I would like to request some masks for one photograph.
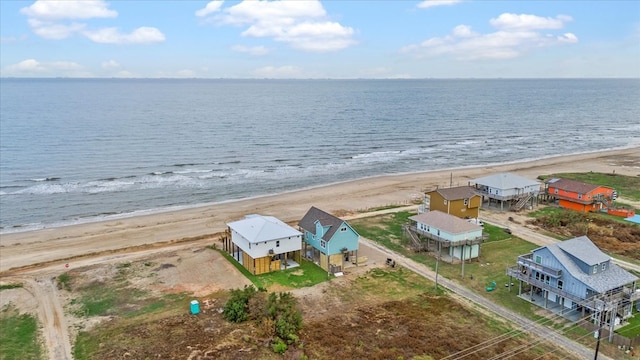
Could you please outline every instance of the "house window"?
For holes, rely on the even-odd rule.
[[[563,282],[562,280],[558,280],[557,285],[558,289],[562,290],[563,288]]]
[[[326,241],[322,240],[321,239],[320,244],[322,248],[326,248]]]
[[[444,199],[446,200],[443,200],[443,204],[446,205],[448,204],[448,200]]]
[[[535,262],[539,264],[541,264],[541,256],[536,256],[535,258]]]
[[[606,263],[602,263],[601,265],[601,269],[602,271],[606,270]]]
[[[540,273],[536,272],[535,277],[536,280],[540,280]]]
[[[597,273],[597,270],[598,266],[596,265],[594,265],[592,271],[593,274]]]
[[[550,279],[549,275],[546,275],[545,278],[545,283],[548,284],[550,283]]]
[[[428,226],[426,226],[426,231],[429,232],[430,231],[430,227]]]
[[[439,228],[437,231],[437,235],[440,236],[440,231]]]
[[[280,242],[278,239],[276,242],[276,247],[279,247],[280,246]]]
[[[469,199],[467,198],[464,199],[464,204],[465,206],[469,204]]]

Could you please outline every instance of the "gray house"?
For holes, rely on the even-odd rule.
[[[471,180],[468,185],[475,187],[476,192],[482,196],[484,201],[488,201],[489,207],[493,204],[499,205],[500,209],[503,210],[505,202],[512,210],[519,210],[527,204],[533,205],[537,203],[537,197],[541,190],[541,183],[512,173],[499,173]]]
[[[520,280],[518,293],[522,296],[523,284],[530,286],[529,295],[531,300],[539,299],[538,304],[546,308],[553,307],[560,308],[561,312],[568,310],[579,310],[583,313],[588,312],[595,315],[602,307],[602,300],[610,304],[615,304],[615,308],[606,310],[615,312],[615,318],[626,319],[632,315],[632,302],[638,298],[638,294],[635,290],[638,277],[628,272],[612,262],[610,257],[597,248],[587,236],[581,236],[551,245],[535,249],[530,253],[518,257],[518,265],[507,269],[507,275]]]

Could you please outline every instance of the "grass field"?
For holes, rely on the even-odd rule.
[[[535,306],[517,297],[517,284],[509,293],[508,288],[504,286],[509,280],[505,269],[510,266],[514,266],[518,255],[526,254],[538,246],[506,233],[502,228],[485,224],[485,233],[489,235],[489,239],[481,245],[480,258],[464,264],[464,278],[462,264],[451,264],[439,261],[438,271],[442,276],[456,281],[499,304],[521,313],[527,313],[534,319],[540,318],[532,313]],[[434,256],[426,253],[415,253],[405,246],[408,240],[404,238],[401,227],[413,213],[404,212],[349,221],[351,225],[362,235],[435,270],[436,260]],[[493,280],[499,285],[493,292],[486,292],[486,288]]]
[[[304,260],[301,262],[299,267],[257,275],[252,274],[225,251],[219,251],[221,254],[258,288],[262,288],[267,289],[276,284],[282,287],[291,289],[312,286],[328,280],[331,276],[324,270],[312,262]]]
[[[640,336],[640,317],[634,307],[633,314],[634,316],[628,320],[630,322],[623,327],[616,330],[615,332],[621,335],[626,337],[631,338],[638,336]]]
[[[19,314],[17,310],[11,306],[5,306],[0,313],[0,359],[5,360],[36,360],[43,359],[43,350],[41,345],[38,341],[38,328],[36,318],[28,314]]]

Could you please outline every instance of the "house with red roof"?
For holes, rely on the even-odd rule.
[[[565,208],[583,212],[593,212],[608,209],[615,198],[616,193],[614,189],[609,187],[591,184],[573,180],[558,178],[553,178],[546,181],[546,192],[549,197],[557,201],[559,206]]]

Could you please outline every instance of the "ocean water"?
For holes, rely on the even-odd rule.
[[[0,234],[199,205],[275,193],[370,176],[509,162],[640,145],[640,79],[446,80],[221,80],[125,79],[0,79]]]

